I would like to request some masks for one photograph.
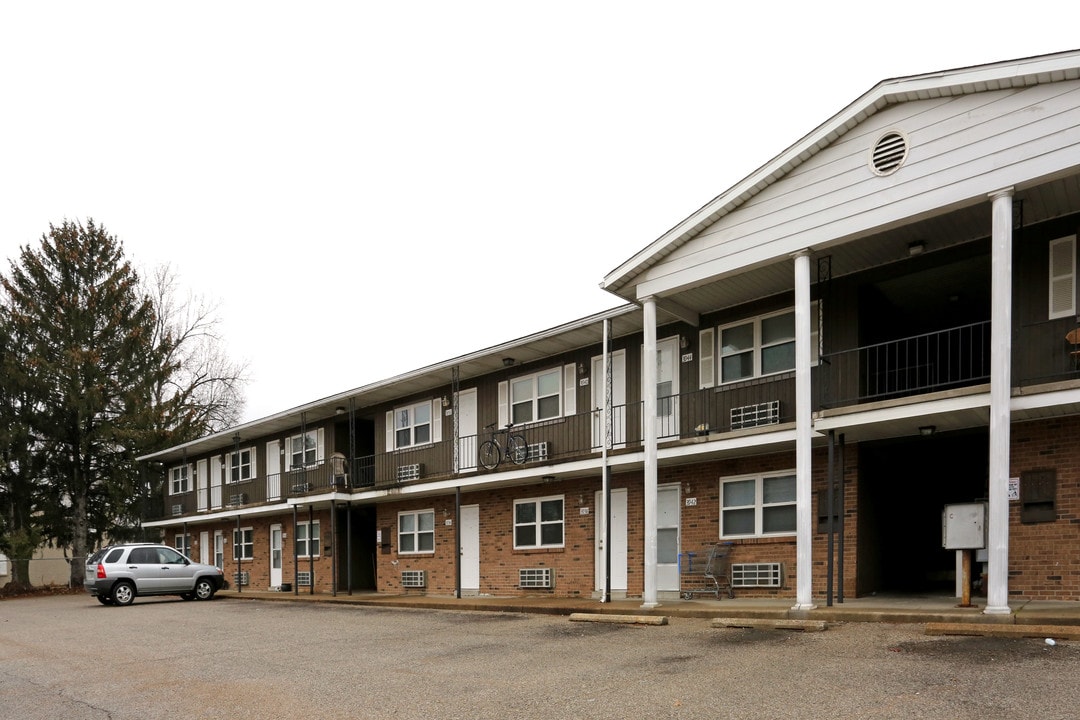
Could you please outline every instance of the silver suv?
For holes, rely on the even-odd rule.
[[[215,566],[195,563],[173,548],[162,544],[137,543],[107,546],[93,554],[87,560],[83,587],[103,605],[130,605],[137,595],[178,595],[186,600],[209,600],[226,585],[222,571]]]

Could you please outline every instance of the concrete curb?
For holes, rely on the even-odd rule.
[[[572,613],[569,617],[570,621],[577,622],[593,622],[650,625],[659,626],[668,624],[668,616],[649,616],[633,615],[577,613]]]

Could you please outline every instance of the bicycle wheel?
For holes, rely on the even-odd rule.
[[[528,446],[523,436],[517,435],[510,435],[507,439],[507,447],[506,456],[515,464],[520,465],[524,463],[528,460]]]
[[[489,470],[495,469],[499,464],[501,460],[501,456],[499,448],[497,444],[491,440],[487,440],[480,445],[479,452],[479,461],[482,466]]]

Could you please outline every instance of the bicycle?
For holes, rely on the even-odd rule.
[[[483,442],[479,449],[479,461],[485,469],[494,470],[501,462],[505,458],[517,465],[521,465],[527,461],[529,452],[525,438],[517,434],[511,434],[512,423],[508,423],[502,430],[495,430],[497,422],[485,426],[485,430],[490,430],[490,439]],[[505,451],[499,441],[498,435],[506,435]]]

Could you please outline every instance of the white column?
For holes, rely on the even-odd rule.
[[[1006,614],[1011,612],[1008,603],[1008,575],[1009,507],[1007,492],[1010,464],[1011,335],[1012,331],[1011,307],[1012,303],[1012,187],[989,195],[992,201],[991,336],[990,408],[989,443],[988,569],[987,614]]]
[[[796,350],[795,355],[796,479],[796,569],[797,577],[795,610],[810,610],[815,608],[812,598],[812,558],[811,551],[813,536],[812,493],[812,445],[811,335],[810,268],[810,250],[802,250],[794,255],[795,319]]]
[[[657,607],[657,570],[658,480],[657,443],[657,336],[655,299],[651,296],[643,299],[643,311],[644,339],[642,359],[644,454],[644,587],[642,608]]]

